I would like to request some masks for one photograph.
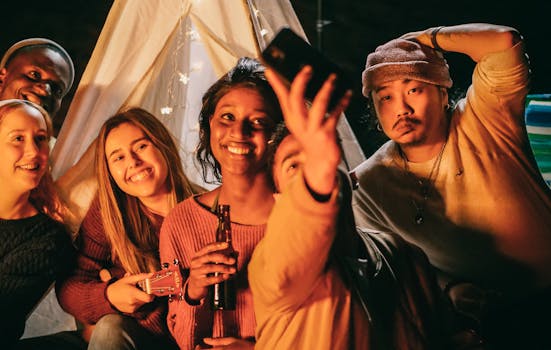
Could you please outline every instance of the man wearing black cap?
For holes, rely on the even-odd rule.
[[[63,98],[71,87],[74,79],[74,65],[69,55],[63,47],[51,40],[43,38],[29,38],[16,43],[7,50],[0,62],[0,100],[10,99],[14,98],[32,101],[42,106],[53,118],[59,109]]]
[[[357,225],[376,232],[395,232],[424,249],[438,273],[441,286],[448,294],[457,309],[474,328],[478,328],[490,345],[500,349],[517,348],[551,348],[551,340],[544,326],[537,321],[551,312],[551,193],[539,172],[530,148],[524,121],[524,101],[529,88],[529,68],[521,37],[515,28],[479,23],[435,28],[409,33],[380,46],[368,56],[362,79],[363,91],[376,115],[380,128],[391,139],[353,172],[359,186],[354,195],[354,208]],[[447,64],[441,52],[448,51],[468,55],[476,64],[467,96],[451,107],[447,91],[452,85]]]

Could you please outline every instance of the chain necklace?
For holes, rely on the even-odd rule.
[[[418,178],[417,182],[420,187],[421,199],[419,203],[413,198],[411,199],[416,211],[414,219],[416,224],[419,225],[423,224],[424,220],[424,214],[426,203],[429,197],[430,191],[433,186],[439,171],[442,158],[447,141],[447,139],[442,146],[438,154],[433,163],[427,179]],[[399,148],[399,153],[403,161],[404,167],[405,172],[410,175],[416,177],[415,175],[410,172],[407,159],[404,153]]]

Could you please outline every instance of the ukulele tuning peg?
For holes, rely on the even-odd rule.
[[[175,265],[179,265],[179,260],[178,259],[174,259],[173,264]]]
[[[163,269],[167,269],[169,266],[169,264],[165,262],[165,263],[162,264]]]

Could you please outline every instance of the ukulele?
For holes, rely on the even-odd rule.
[[[168,296],[168,301],[171,302],[176,296],[180,301],[183,297],[182,284],[182,278],[179,266],[179,261],[175,259],[172,266],[167,263],[162,264],[162,269],[156,272],[150,277],[138,282],[137,285],[140,289],[149,294],[157,296]]]
[[[179,300],[183,300],[182,278],[179,266],[179,262],[176,258],[171,266],[169,263],[163,263],[161,270],[157,271],[150,277],[140,281],[135,285],[139,288],[145,292],[145,293],[161,297],[168,296],[168,301],[172,302],[175,297]],[[88,324],[82,324],[81,337],[87,342],[89,342],[94,325]],[[111,279],[111,275],[108,269],[102,269],[100,272],[100,277],[103,282],[107,282]]]

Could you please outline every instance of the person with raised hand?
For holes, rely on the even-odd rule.
[[[351,206],[352,188],[346,172],[339,168],[342,153],[336,129],[338,119],[349,102],[350,93],[346,94],[332,111],[327,111],[327,105],[334,87],[335,76],[329,76],[309,108],[304,98],[305,88],[312,74],[312,67],[305,67],[292,82],[290,89],[270,70],[266,74],[279,98],[288,130],[281,124],[270,141],[270,167],[277,193],[275,204],[267,224],[266,235],[256,247],[249,265],[249,276],[258,325],[256,349],[451,349],[456,347],[451,338],[453,327],[450,310],[437,285],[434,274],[423,252],[394,234],[373,235],[356,229]]]
[[[551,338],[545,324],[541,322],[551,311],[551,189],[547,186],[538,169],[528,140],[524,116],[525,99],[529,89],[530,70],[523,40],[518,30],[508,26],[485,23],[468,23],[452,26],[440,26],[407,33],[380,46],[368,55],[362,78],[363,92],[383,131],[391,139],[354,171],[359,187],[354,196],[354,208],[358,225],[375,232],[394,232],[423,249],[438,273],[439,283],[470,327],[477,329],[489,345],[499,349],[520,348],[551,348]],[[475,63],[471,83],[464,98],[452,103],[448,90],[452,85],[449,67],[444,57],[447,52],[463,54]]]

